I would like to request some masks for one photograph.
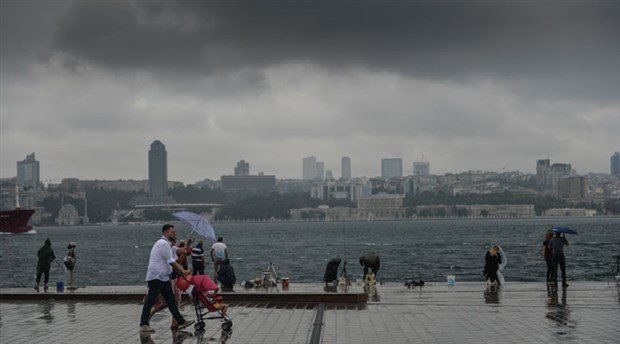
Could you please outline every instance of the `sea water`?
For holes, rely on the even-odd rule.
[[[486,245],[500,244],[509,258],[504,273],[506,281],[544,281],[546,268],[540,251],[544,233],[553,226],[568,226],[578,231],[579,235],[566,236],[571,245],[565,249],[569,280],[606,281],[615,275],[615,256],[620,254],[620,218],[557,218],[551,219],[393,221],[347,222],[214,223],[216,234],[224,237],[238,281],[256,278],[272,262],[280,276],[290,277],[290,282],[320,282],[328,259],[337,257],[348,261],[347,270],[352,279],[361,278],[362,270],[358,262],[360,256],[375,251],[380,257],[382,263],[376,280],[398,282],[413,279],[446,283],[446,277],[454,266],[453,273],[459,281],[484,281],[482,274]],[[33,286],[37,260],[36,252],[49,237],[61,266],[68,242],[77,241],[76,282],[78,286],[89,285],[143,285],[150,251],[153,244],[161,235],[161,225],[125,225],[117,226],[39,227],[34,234],[0,235],[0,288]],[[54,262],[51,271],[50,283],[68,279],[67,274]],[[191,229],[175,221],[179,239],[187,239]]]

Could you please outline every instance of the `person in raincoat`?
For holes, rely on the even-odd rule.
[[[49,273],[51,266],[51,262],[55,259],[55,255],[53,250],[51,247],[51,242],[49,238],[47,238],[43,246],[39,249],[37,254],[38,258],[36,280],[36,284],[34,288],[37,291],[39,291],[40,280],[42,275],[44,275],[44,291],[48,291]]]
[[[498,275],[499,268],[502,261],[498,246],[492,246],[487,252],[485,256],[485,265],[483,273],[486,278],[488,282],[492,284],[497,283],[498,286],[501,285],[501,282]]]
[[[233,287],[236,282],[236,278],[234,268],[230,265],[230,261],[227,259],[225,259],[220,266],[218,272],[217,279],[222,285],[222,290],[232,291]]]

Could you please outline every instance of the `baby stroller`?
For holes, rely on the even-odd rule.
[[[227,304],[222,304],[223,300],[222,296],[217,294],[219,289],[215,283],[206,275],[197,275],[193,276],[187,276],[178,278],[177,284],[181,290],[187,289],[192,298],[196,315],[196,322],[194,326],[197,331],[202,331],[205,327],[205,320],[220,319],[221,323],[222,335],[228,334],[232,329],[232,321],[226,313],[228,308]],[[189,288],[191,283],[191,289]]]

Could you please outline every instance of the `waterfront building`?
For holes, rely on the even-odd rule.
[[[38,190],[40,186],[40,167],[39,162],[35,158],[35,152],[27,155],[26,159],[17,162],[17,185],[23,188],[29,188],[33,189]]]
[[[57,221],[59,225],[64,226],[72,226],[79,225],[80,221],[79,215],[77,209],[71,204],[66,204],[61,207]]]
[[[403,218],[406,212],[403,206],[405,195],[399,194],[394,194],[381,193],[364,198],[358,198],[357,203],[358,216],[362,219],[394,219]]]
[[[395,177],[402,177],[402,158],[382,158],[381,161],[381,177],[384,179],[389,179]]]
[[[413,162],[413,175],[416,176],[425,176],[430,175],[430,162],[429,162],[415,161],[417,162]]]
[[[237,164],[237,165],[234,169],[234,175],[237,176],[245,176],[250,175],[250,170],[249,163],[244,160],[240,160]]]
[[[302,168],[303,176],[302,174],[304,180],[312,180],[317,179],[319,178],[319,174],[317,168],[317,164],[316,157],[314,156],[310,156],[302,159]]]
[[[167,194],[168,183],[167,176],[167,152],[163,143],[158,140],[156,140],[151,144],[148,156],[149,187],[149,195],[155,200],[166,196]]]
[[[597,211],[593,209],[577,208],[553,208],[545,211],[543,216],[573,217],[591,217],[596,215]]]
[[[501,204],[495,205],[483,204],[461,205],[446,205],[441,204],[437,205],[423,205],[415,207],[417,218],[424,218],[464,217],[475,218],[530,218],[535,216],[534,205],[530,204]]]
[[[610,171],[611,175],[616,176],[620,176],[620,152],[616,152],[611,156],[610,161]]]
[[[341,158],[341,178],[345,180],[347,180],[351,179],[351,160],[350,158],[345,156]]]

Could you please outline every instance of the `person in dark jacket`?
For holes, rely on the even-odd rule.
[[[566,280],[566,271],[564,251],[564,246],[567,246],[569,244],[565,237],[560,233],[556,232],[554,237],[549,241],[548,247],[551,252],[551,265],[552,269],[551,274],[551,278],[550,282],[557,284],[557,273],[558,265],[560,265],[562,276],[562,285],[564,288],[568,287]]]
[[[222,284],[222,289],[232,290],[234,285],[236,282],[236,278],[234,270],[230,263],[229,259],[224,259],[219,268],[217,276],[217,280]]]
[[[51,266],[51,262],[55,259],[55,255],[53,250],[51,247],[51,242],[49,238],[47,238],[43,246],[39,249],[37,254],[38,258],[36,280],[36,284],[34,288],[37,291],[39,291],[40,280],[42,275],[44,275],[44,291],[48,291],[49,274]]]
[[[367,274],[370,269],[375,276],[376,279],[376,275],[380,267],[380,261],[379,256],[374,253],[370,253],[366,255],[361,257],[360,256],[359,263],[363,268],[364,276],[363,278],[365,279]]]
[[[551,282],[552,262],[551,251],[549,247],[548,248],[549,243],[553,236],[553,232],[547,232],[545,235],[542,248],[542,254],[544,258],[547,268],[546,277],[546,281],[547,283]]]
[[[485,256],[485,260],[484,275],[489,282],[494,283],[496,282],[498,286],[501,284],[498,278],[497,273],[499,269],[499,265],[501,264],[501,257],[499,253],[499,246],[492,246],[487,252]]]

